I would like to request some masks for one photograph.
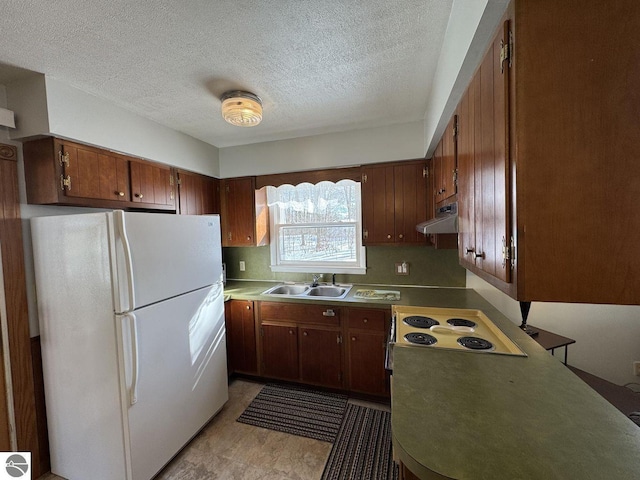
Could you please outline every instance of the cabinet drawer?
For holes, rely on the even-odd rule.
[[[294,303],[283,303],[261,302],[260,307],[260,321],[285,321],[306,324],[311,324],[340,326],[340,308],[334,306],[302,304]]]
[[[379,309],[351,308],[350,307],[348,317],[348,329],[360,329],[374,331],[386,332],[385,323],[386,318],[391,316],[390,311]]]

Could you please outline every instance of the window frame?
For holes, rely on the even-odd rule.
[[[366,248],[363,244],[362,231],[362,193],[361,182],[347,179],[330,183],[337,184],[341,181],[351,181],[358,185],[359,199],[356,206],[355,221],[343,222],[317,223],[294,224],[286,223],[279,223],[278,207],[268,203],[270,230],[270,268],[272,272],[287,273],[301,273],[354,274],[362,275],[366,273]],[[347,267],[344,262],[297,262],[285,261],[281,260],[280,241],[280,229],[288,226],[301,227],[344,226],[347,225],[355,225],[356,251],[356,262],[349,262]],[[269,199],[269,190],[267,190],[267,198]],[[277,189],[268,185],[267,189],[272,188]],[[321,182],[311,184],[315,186]],[[291,186],[296,188],[300,184]]]

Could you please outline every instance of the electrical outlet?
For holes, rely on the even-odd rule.
[[[245,261],[240,261],[239,263],[239,267],[240,271],[244,272],[246,269]]]
[[[406,262],[401,262],[399,263],[395,263],[395,271],[396,275],[409,275],[409,264]]]
[[[634,361],[633,363],[633,367],[634,375],[636,376],[640,376],[640,361]]]

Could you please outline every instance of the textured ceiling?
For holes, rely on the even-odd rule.
[[[31,0],[3,0],[0,18],[0,64],[39,72],[110,101],[140,115],[214,145],[221,147],[422,120],[453,0],[278,0],[266,1],[194,0],[187,2],[160,0],[111,0],[107,1],[59,0],[44,3]],[[264,120],[258,127],[242,128],[229,125],[220,116],[220,95],[229,89],[247,89],[263,98]],[[19,81],[22,70],[0,66],[0,82]]]

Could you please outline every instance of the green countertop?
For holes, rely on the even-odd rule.
[[[488,307],[492,307],[481,296],[471,289],[463,288],[439,287],[416,287],[375,285],[377,286],[354,284],[345,299],[318,299],[313,297],[301,298],[284,297],[265,295],[260,295],[264,291],[282,282],[256,281],[236,281],[228,281],[224,289],[224,293],[234,299],[309,303],[336,304],[386,308],[393,304],[398,305],[422,305],[448,307],[453,305],[462,308],[471,308],[479,302]],[[376,300],[368,298],[358,298],[354,295],[360,289],[367,289],[392,290],[400,292],[400,301]]]
[[[395,347],[392,386],[392,423],[394,455],[421,479],[438,478],[504,480],[527,479],[625,479],[640,478],[640,428],[605,400],[473,290],[460,288],[374,287],[401,291],[401,300],[394,302],[352,298],[357,289],[372,287],[355,285],[344,300],[316,301],[281,299],[260,295],[274,282],[230,282],[224,291],[234,299],[242,299],[378,306],[385,308],[390,304],[480,309],[527,353],[528,357],[520,357],[416,347]]]

